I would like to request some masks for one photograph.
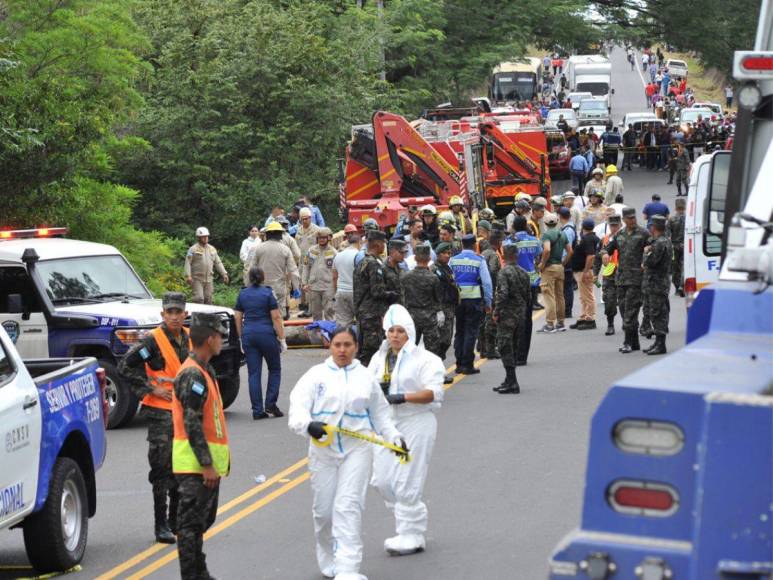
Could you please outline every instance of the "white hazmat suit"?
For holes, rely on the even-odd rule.
[[[397,536],[386,540],[384,546],[386,551],[392,554],[407,554],[424,549],[428,517],[428,511],[422,497],[432,451],[436,437],[437,423],[434,413],[439,409],[443,399],[444,366],[441,359],[424,348],[415,344],[416,334],[414,323],[407,310],[402,305],[391,305],[384,318],[383,325],[385,332],[396,325],[404,328],[409,338],[398,354],[394,367],[388,374],[390,379],[389,394],[416,393],[425,390],[432,391],[434,399],[430,404],[404,403],[390,406],[390,412],[396,426],[405,439],[411,455],[411,461],[404,464],[395,461],[385,449],[375,449],[373,485],[378,488],[386,503],[395,516]],[[375,379],[381,383],[384,379],[387,356],[390,348],[389,343],[385,340],[380,349],[371,360],[369,368]]]
[[[313,495],[313,514],[318,564],[323,575],[340,579],[364,578],[359,572],[363,551],[361,535],[361,519],[373,457],[373,444],[336,433],[330,446],[322,447],[309,444],[309,465]],[[389,442],[400,442],[401,436],[389,415],[389,406],[372,374],[356,360],[346,367],[339,367],[330,356],[324,363],[314,366],[303,375],[291,392],[288,423],[291,431],[309,437],[307,430],[310,422],[318,421],[367,434],[376,433]],[[398,463],[397,457],[392,453],[392,462]]]

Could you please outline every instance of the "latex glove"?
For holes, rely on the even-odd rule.
[[[286,339],[281,339],[279,340],[280,346],[280,354],[283,354],[287,352],[288,348],[287,344]]]
[[[318,421],[313,421],[308,424],[307,431],[311,437],[313,437],[318,440],[322,438],[326,434],[324,429],[325,423]]]
[[[438,326],[443,326],[445,322],[445,315],[443,311],[438,311],[437,314],[437,322]]]
[[[300,289],[295,289],[290,293],[291,298],[296,299],[300,299],[301,295],[301,293]]]
[[[402,436],[397,438],[394,442],[395,445],[401,448],[406,452],[404,453],[409,453],[410,451],[405,440]],[[395,451],[392,452],[397,456],[399,457],[403,454],[401,454]]]
[[[398,394],[387,394],[386,396],[387,402],[393,405],[397,405],[402,404],[406,402],[405,394],[400,393]]]

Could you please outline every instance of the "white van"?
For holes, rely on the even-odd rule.
[[[689,183],[685,223],[684,254],[684,290],[688,308],[702,288],[718,280],[720,271],[721,237],[730,155],[730,151],[719,151],[711,154],[702,155],[696,159],[692,166]],[[719,155],[723,158],[715,163],[712,176],[712,158]],[[713,180],[715,187],[709,188]],[[711,199],[708,198],[711,189]]]

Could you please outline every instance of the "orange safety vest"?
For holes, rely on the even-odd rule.
[[[213,377],[192,358],[188,358],[181,366],[181,370],[192,367],[198,369],[206,380],[207,395],[202,412],[203,431],[212,459],[212,465],[220,476],[226,475],[230,469],[230,456],[227,430],[221,396],[218,383]],[[184,423],[184,411],[181,403],[173,391],[172,411],[174,432],[172,459],[173,472],[177,474],[199,474],[204,471],[194,453],[187,434]]]
[[[171,392],[173,389],[173,382],[175,377],[179,371],[182,363],[178,360],[178,355],[161,327],[156,327],[151,333],[159,348],[165,364],[164,368],[160,370],[153,370],[146,362],[145,367],[146,374],[150,382],[153,387],[161,387]],[[157,396],[152,393],[148,393],[142,400],[143,406],[153,407],[169,411],[172,411],[172,402]],[[188,336],[188,329],[183,328],[183,331],[188,338],[189,350],[191,349],[190,339]]]

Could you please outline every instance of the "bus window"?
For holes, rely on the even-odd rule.
[[[705,217],[704,222],[706,226],[704,230],[704,253],[708,256],[716,256],[721,254],[721,238],[723,230],[725,201],[728,183],[731,152],[717,152],[711,165],[708,197],[705,209]]]

